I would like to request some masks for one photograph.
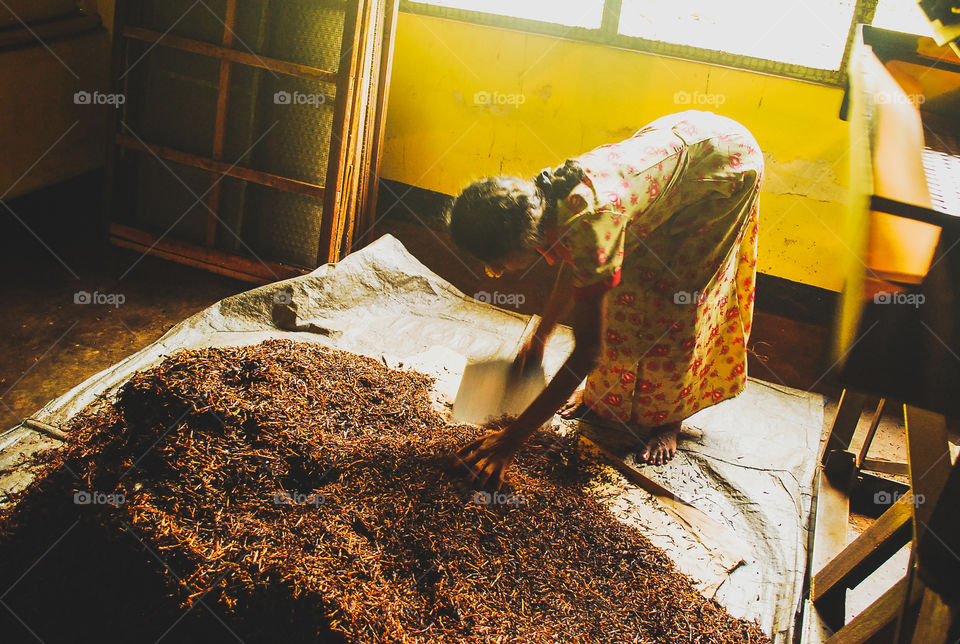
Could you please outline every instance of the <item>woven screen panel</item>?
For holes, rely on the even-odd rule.
[[[221,44],[224,29],[225,7],[225,0],[204,0],[200,3],[193,0],[139,0],[128,3],[130,7],[128,21],[131,25],[215,44]]]
[[[325,185],[333,118],[335,88],[333,84],[301,79],[260,69],[237,67],[231,83],[230,105],[236,107],[228,116],[225,158],[232,160],[244,154],[244,166],[318,185]],[[238,9],[238,38],[257,54],[330,71],[337,71],[345,16],[344,3],[319,0],[302,2],[253,2],[241,4]],[[244,209],[237,236],[262,259],[309,267],[316,265],[322,205],[319,200],[266,187],[249,185],[238,199],[243,202]],[[234,235],[218,235],[225,248],[240,243]],[[241,122],[242,114],[251,115],[247,122]]]
[[[231,64],[223,162],[319,185],[325,185],[333,119],[335,88],[334,84],[302,79],[246,65]],[[131,43],[127,84],[129,97],[123,118],[138,139],[205,157],[212,155],[220,63],[217,59],[158,45]],[[227,177],[220,180],[221,201],[216,247],[258,259],[310,268],[317,264],[322,204],[320,200]],[[338,70],[346,3],[328,0],[283,1],[247,0],[238,4],[233,48],[260,56],[289,61],[333,72]],[[202,243],[208,209],[190,205],[195,199],[172,174],[152,160],[132,165],[138,190],[132,212],[120,211],[118,219],[142,229],[161,232],[188,210],[170,234],[178,239]],[[130,22],[136,26],[217,44],[223,39],[224,1],[193,5],[192,0],[149,0],[139,3]],[[215,176],[201,171],[181,168],[176,173],[200,196],[207,192]]]
[[[260,55],[310,66],[334,72],[339,69],[340,47],[345,16],[346,2],[341,0],[317,0],[279,1],[249,0],[238,4],[236,37],[248,46],[252,52]]]
[[[213,58],[185,51],[134,41],[131,45],[131,62],[139,61],[129,69],[127,77],[127,101],[121,133],[146,142],[154,143],[202,156],[209,156],[212,151],[218,88],[219,62]]]
[[[208,212],[205,200],[196,198],[203,195],[210,185],[209,174],[201,170],[166,160],[162,161],[148,154],[125,149],[121,162],[118,166],[118,181],[128,182],[128,190],[135,195],[135,208],[124,209],[125,218],[119,219],[120,223],[167,238],[199,243],[204,240],[205,220]]]

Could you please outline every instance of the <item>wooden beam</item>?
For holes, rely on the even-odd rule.
[[[907,598],[908,588],[908,576],[905,576],[883,595],[827,640],[827,644],[862,644],[885,629],[889,629],[893,626],[902,609]]]
[[[115,139],[117,144],[132,149],[155,154],[162,159],[259,184],[320,199],[326,194],[324,187],[269,173],[210,159],[157,144],[143,143],[137,139],[119,133]]]
[[[911,523],[913,514],[909,495],[902,497],[883,513],[881,517],[825,565],[812,579],[810,596],[812,601],[818,602],[833,589],[841,585],[845,588],[851,588],[856,586],[905,545],[911,538]]]
[[[957,586],[957,581],[960,577],[960,514],[956,511],[960,503],[960,459],[953,466],[947,482],[940,495],[938,504],[929,518],[926,537],[917,547],[918,572],[930,588],[946,596],[953,604],[960,600],[960,591]]]
[[[358,56],[362,43],[361,37],[362,27],[369,13],[369,1],[347,2],[340,55],[340,67],[337,74],[333,124],[325,184],[329,188],[325,196],[321,220],[317,262],[321,264],[340,260],[342,238],[345,227],[346,215],[342,203],[342,199],[348,172],[351,170],[349,160],[353,138],[350,134],[357,82],[356,72],[362,62]]]
[[[925,588],[915,629],[910,644],[946,644],[951,641],[949,635],[952,622],[952,613],[950,607],[946,605],[938,594],[929,588]]]
[[[832,451],[844,451],[848,450],[862,413],[867,395],[845,388],[838,403],[837,410],[828,440],[821,458],[821,463],[826,463]]]
[[[942,415],[910,406],[904,405],[904,413],[908,451],[908,462],[910,470],[910,484],[914,502],[912,506],[914,510],[914,544],[921,544],[932,514],[949,477],[951,468],[951,461],[947,436],[946,421]]]
[[[880,398],[861,446],[857,459],[857,465],[858,469],[862,467],[867,457],[868,452],[877,431],[882,415],[886,400],[885,398]]]
[[[818,468],[815,482],[816,492],[816,506],[814,512],[814,522],[811,532],[812,541],[809,547],[809,569],[812,576],[820,573],[829,562],[847,546],[849,530],[849,499],[844,489],[834,484],[826,475],[822,468]],[[805,630],[815,636],[834,632],[844,625],[846,588],[838,587],[817,605],[807,616],[810,623]]]
[[[124,26],[121,32],[123,37],[130,38],[203,55],[300,78],[332,83],[337,81],[337,73],[301,64],[275,59],[214,44],[138,27]],[[344,34],[348,33],[345,28]]]
[[[245,281],[262,284],[298,276],[305,274],[307,270],[281,264],[265,262],[228,253],[169,238],[161,238],[153,234],[120,224],[115,223],[110,226],[110,241],[116,245],[199,268]]]
[[[218,90],[211,159],[222,162],[224,149],[231,74],[231,62],[221,58],[219,70]],[[216,237],[219,220],[222,179],[222,174],[214,177],[207,195],[208,212],[207,217],[205,242],[207,246],[213,247],[216,242]],[[234,40],[234,29],[236,22],[237,0],[226,0],[224,27],[222,38],[223,47],[231,48]]]
[[[103,206],[98,224],[98,231],[103,238],[107,238],[110,222],[116,218],[117,200],[117,183],[116,179],[118,159],[118,148],[108,135],[105,139],[106,149],[106,157],[103,192]],[[108,81],[110,92],[125,94],[123,86],[126,71],[124,49],[126,43],[122,38],[112,38],[111,55]],[[122,28],[127,16],[127,0],[116,0],[114,11],[113,33]],[[119,131],[123,113],[127,108],[126,101],[122,108],[109,110],[107,129],[108,134],[113,134]]]
[[[909,476],[909,467],[907,463],[903,462],[885,461],[887,460],[866,458],[861,465],[861,471],[891,474],[905,476]]]
[[[394,49],[394,33],[396,28],[399,5],[399,0],[388,0],[387,4],[383,40],[386,45],[381,52],[380,70],[376,108],[376,115],[373,129],[370,165],[364,210],[359,217],[360,227],[356,235],[358,243],[363,246],[371,242],[373,229],[376,219],[379,190],[379,183],[388,99]]]
[[[38,45],[65,38],[69,38],[86,32],[96,30],[102,26],[98,15],[83,14],[78,12],[77,14],[41,23],[31,25],[29,29],[18,26],[0,30],[0,51]]]

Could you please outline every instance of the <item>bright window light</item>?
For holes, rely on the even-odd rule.
[[[571,26],[595,29],[600,27],[603,10],[603,0],[584,0],[568,1],[546,0],[417,0],[419,3],[451,8],[489,13],[518,18],[542,21]]]
[[[855,7],[855,0],[703,0],[623,0],[619,30],[624,35],[799,65],[817,69],[836,70],[840,67]]]
[[[879,0],[872,25],[884,29],[925,36],[933,37],[932,29],[925,15],[915,0]]]

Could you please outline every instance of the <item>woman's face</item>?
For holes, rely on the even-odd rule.
[[[527,249],[496,262],[492,262],[485,264],[486,273],[490,277],[498,278],[507,272],[515,272],[523,270],[532,264],[535,260],[538,254],[535,249]]]

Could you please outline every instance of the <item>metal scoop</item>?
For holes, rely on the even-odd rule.
[[[469,363],[465,369],[452,410],[452,421],[461,423],[482,424],[505,415],[516,416],[524,411],[547,385],[542,363],[528,360],[522,369],[516,368],[515,361],[516,355],[539,324],[539,316],[534,315],[528,322],[521,335],[512,359],[496,359]]]

